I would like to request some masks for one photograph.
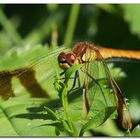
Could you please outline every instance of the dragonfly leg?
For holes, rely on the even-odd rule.
[[[56,80],[64,80],[64,84],[65,82],[65,78],[59,78]],[[65,74],[65,71],[64,71],[60,73],[60,77],[61,76]]]
[[[71,91],[76,89],[80,87],[81,83],[80,82],[80,78],[78,70],[76,70],[74,77],[70,77],[69,79],[73,79],[74,80],[73,84],[71,88],[68,92],[68,96],[69,95]],[[65,82],[65,76],[64,78],[60,78],[57,80],[64,80],[64,84]],[[77,79],[78,81],[78,87],[75,88],[76,82]],[[61,77],[64,73],[65,75],[65,71],[61,73],[60,74]]]
[[[80,83],[80,79],[78,69],[75,73],[75,76],[74,77],[70,77],[70,79],[74,79],[73,85],[71,89],[69,90],[73,90],[76,84],[76,79],[78,79],[78,87],[76,88],[79,88],[81,84]],[[64,73],[65,75],[65,71],[61,73],[60,74],[61,77]],[[64,78],[57,79],[59,80],[65,80],[65,76]],[[66,81],[64,81],[64,82],[65,82]]]
[[[78,70],[75,72],[75,74],[74,78],[73,76],[74,80],[72,87],[68,92],[68,93],[71,92],[71,91],[76,89],[80,87],[81,83],[80,82],[80,78]],[[78,79],[78,87],[74,88],[76,84],[76,80]]]
[[[75,73],[73,85],[71,89],[75,89],[74,88],[76,84],[76,80],[78,79],[78,89],[80,86],[80,79],[78,69]]]
[[[65,74],[65,72],[64,70],[61,74],[60,72],[60,76],[63,76],[61,75]]]
[[[65,82],[65,77],[61,78],[56,79],[58,80],[64,80],[64,84]],[[64,70],[61,74],[60,72],[60,76],[64,75],[65,73],[65,72]],[[69,79],[73,79],[75,78],[71,78]]]

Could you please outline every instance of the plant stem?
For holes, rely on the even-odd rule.
[[[58,24],[54,23],[52,25],[52,30],[51,43],[51,48],[53,49],[57,49],[57,45],[58,47],[57,42],[58,38],[57,25]]]
[[[74,136],[76,135],[75,132],[71,119],[69,115],[68,108],[68,104],[67,93],[67,89],[66,85],[68,84],[64,85],[62,95],[62,106],[63,106],[66,117],[68,124],[71,130],[71,135]]]
[[[73,37],[74,32],[76,25],[77,21],[80,8],[80,5],[78,4],[74,4],[73,6],[72,4],[70,16],[69,18],[68,25],[66,33],[64,40],[64,44],[65,46],[69,46],[71,44]]]

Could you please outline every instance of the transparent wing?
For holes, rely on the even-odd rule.
[[[117,106],[118,118],[123,128],[129,130],[132,128],[132,124],[130,115],[128,109],[127,105],[121,91],[118,86],[114,79],[112,78],[109,70],[107,66],[104,61],[102,62],[105,68],[107,77],[108,77],[108,80],[111,84],[111,86],[113,90],[114,95],[116,98]]]
[[[113,93],[113,87],[112,89],[111,84],[108,79],[106,71],[102,62],[94,61],[95,62],[90,62],[89,65],[88,72],[87,70],[86,74],[88,77],[88,96],[89,108],[89,112],[88,116],[92,117],[103,109],[107,109],[112,108],[117,106],[116,102],[116,98]]]
[[[87,63],[83,64],[80,71],[79,72],[81,84],[81,86],[80,88],[73,91],[72,92],[68,97],[69,101],[69,111],[71,116],[73,120],[74,121],[78,122],[78,120],[81,121],[85,122],[85,126],[87,123],[87,126],[92,125],[92,129],[94,127],[96,127],[104,123],[106,119],[108,119],[112,113],[116,110],[116,100],[113,93],[112,92],[111,88],[107,87],[107,85],[110,85],[108,81],[106,80],[107,78],[104,66],[103,69],[99,67],[101,67],[104,65],[99,62],[94,61],[96,62]],[[73,80],[70,80],[70,85],[73,84]],[[102,74],[99,73],[102,72]],[[99,76],[103,75],[102,76],[102,77]],[[92,121],[91,123],[89,122]]]
[[[94,83],[95,86],[91,86],[91,90],[89,87],[89,95],[88,99],[90,103],[90,108],[93,109],[95,108],[98,109],[99,104],[96,104],[96,101],[100,100],[104,105],[105,108],[115,107],[116,105],[118,115],[118,119],[119,119],[121,124],[123,128],[127,129],[131,129],[132,125],[131,120],[126,103],[119,88],[116,83],[112,77],[108,68],[105,62],[104,63],[104,59],[101,60],[103,61],[95,61],[90,63],[90,69],[87,75],[88,75],[90,80],[89,83]],[[98,72],[96,72],[95,67],[98,67]],[[95,88],[96,86],[96,91],[93,96],[93,94],[94,90],[95,92]],[[101,55],[100,57],[102,57]]]
[[[33,48],[19,49],[13,50],[5,56],[6,57],[1,58],[0,67],[1,71],[0,72],[0,85],[1,89],[0,90],[0,96],[5,100],[16,95],[16,96],[20,96],[22,95],[26,96],[39,97],[56,97],[55,90],[51,90],[53,89],[53,82],[55,73],[55,67],[57,67],[56,69],[59,69],[59,66],[57,64],[57,57],[59,53],[63,50],[65,50],[65,48],[60,49],[62,48],[55,50],[57,51],[52,51],[46,47],[36,46]],[[49,91],[51,91],[52,95],[50,95]]]
[[[110,117],[112,118],[116,118],[118,112],[118,118],[123,128],[127,129],[131,129],[132,125],[130,116],[128,111],[127,106],[119,88],[116,83],[113,79],[105,62],[103,61],[92,61],[94,62],[86,63],[81,69],[82,73],[80,73],[81,82],[83,86],[79,91],[79,93],[84,93],[83,94],[80,99],[75,102],[79,101],[79,105],[78,103],[76,103],[73,105],[74,109],[77,109],[76,113],[79,110],[83,110],[82,116],[85,118],[90,119],[95,118],[97,114],[101,114],[99,113],[104,112],[105,114],[104,118],[106,119]],[[77,96],[78,92],[73,93]],[[80,101],[80,100],[83,100],[81,104]],[[77,104],[77,108],[76,106]]]

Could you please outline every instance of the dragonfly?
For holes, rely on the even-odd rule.
[[[123,96],[121,91],[119,87],[113,78],[106,63],[106,61],[112,60],[114,61],[127,60],[140,60],[140,51],[128,50],[120,50],[109,48],[101,47],[90,44],[86,42],[80,42],[75,45],[72,51],[68,53],[62,52],[60,53],[58,57],[58,61],[60,68],[64,70],[64,72],[73,65],[84,64],[80,69],[85,75],[83,86],[83,94],[82,92],[83,99],[83,103],[82,107],[83,113],[85,118],[86,117],[89,111],[90,103],[90,98],[95,99],[91,97],[93,96],[89,96],[89,79],[91,79],[102,91],[102,93],[105,99],[105,96],[103,92],[104,92],[101,86],[99,81],[96,76],[97,75],[93,72],[97,70],[96,65],[91,64],[94,62],[98,62],[102,65],[101,69],[104,69],[104,72],[106,76],[108,84],[113,91],[113,92],[115,99],[117,108],[118,118],[123,128],[129,130],[132,128],[132,123],[127,104],[125,99]],[[75,87],[75,82],[78,77],[78,81],[79,81],[79,74],[78,70],[76,70],[73,84],[72,89]],[[81,83],[78,82],[79,87]]]

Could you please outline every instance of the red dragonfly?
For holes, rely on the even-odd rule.
[[[83,112],[85,117],[88,113],[90,105],[90,101],[89,101],[91,97],[88,92],[89,85],[89,79],[92,79],[100,89],[102,93],[102,95],[104,91],[100,85],[100,83],[98,79],[97,80],[98,76],[94,73],[94,69],[96,72],[96,64],[93,65],[93,62],[98,62],[102,65],[101,69],[103,69],[107,79],[107,83],[113,91],[115,98],[117,106],[118,117],[120,121],[123,128],[127,129],[131,129],[132,127],[131,117],[130,117],[127,105],[125,100],[122,94],[120,89],[117,84],[112,77],[108,67],[107,66],[105,61],[111,59],[115,61],[118,60],[140,60],[140,51],[128,50],[119,50],[108,48],[101,47],[89,44],[90,43],[85,42],[81,42],[77,44],[76,44],[73,49],[70,53],[61,52],[58,57],[58,62],[60,66],[64,71],[64,72],[70,67],[74,65],[80,64],[84,64],[84,67],[81,68],[81,71],[86,74],[85,75],[83,87]],[[74,83],[76,79],[79,75],[77,70],[75,73],[75,78]],[[74,88],[75,83],[73,86],[72,88]],[[105,99],[105,95],[103,95],[104,97]]]

